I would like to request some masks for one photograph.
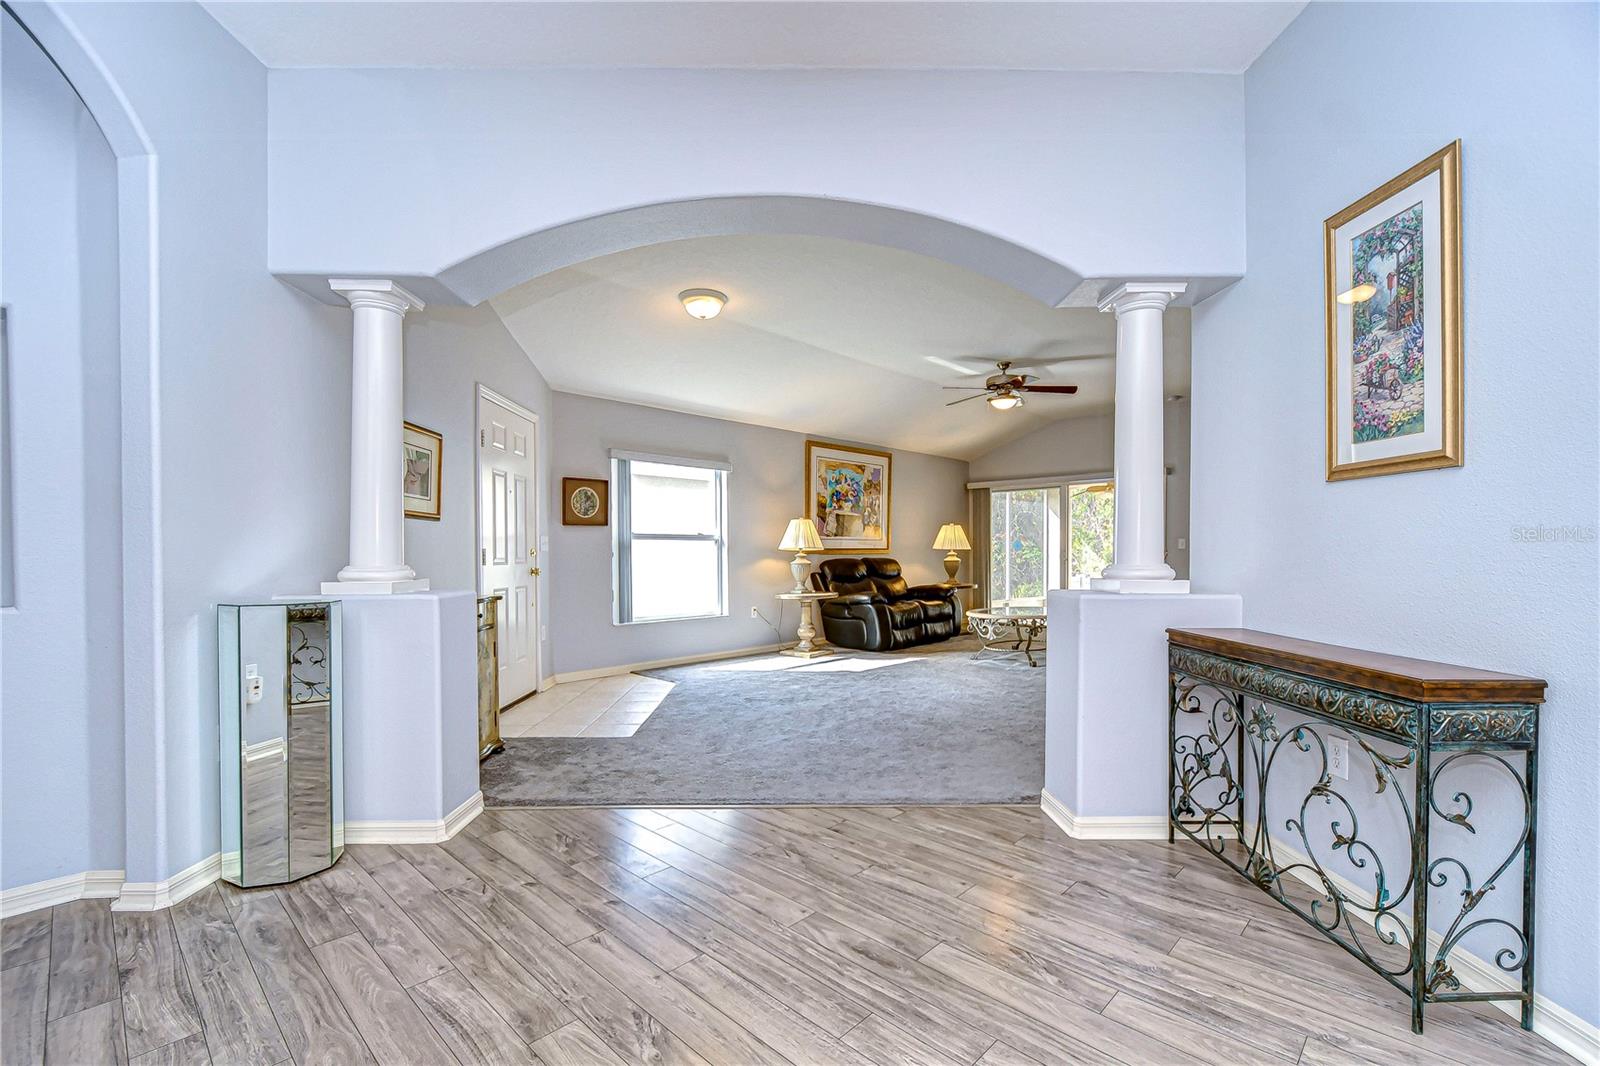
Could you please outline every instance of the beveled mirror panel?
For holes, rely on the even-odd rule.
[[[219,695],[222,778],[223,877],[245,887],[291,881],[329,867],[343,849],[342,758],[342,721],[339,685],[339,603],[321,602],[226,605],[219,607]]]

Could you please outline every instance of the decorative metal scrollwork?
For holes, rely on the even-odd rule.
[[[1532,1022],[1531,923],[1536,707],[1412,705],[1174,645],[1170,651],[1169,825],[1200,844],[1413,999],[1413,1027],[1420,1032],[1423,1001],[1503,998],[1523,1000],[1525,1024]],[[1457,956],[1470,936],[1475,950],[1491,951],[1498,970],[1521,978],[1522,992],[1463,991]],[[1520,831],[1512,841],[1506,813],[1497,802],[1494,822],[1484,820],[1473,795],[1484,779],[1460,774],[1468,761],[1508,780],[1521,801]],[[1522,925],[1483,906],[1519,862],[1524,873],[1521,897]],[[1329,752],[1332,738],[1341,738],[1352,761],[1344,777],[1333,774]],[[1363,829],[1362,816],[1405,830],[1371,835]],[[1279,708],[1311,715],[1309,721],[1279,722]],[[1483,838],[1505,832],[1504,850]],[[1448,855],[1432,851],[1434,840],[1453,847]],[[1449,923],[1429,922],[1430,904]],[[1485,853],[1497,858],[1482,879]]]
[[[328,664],[329,625],[326,610],[301,607],[290,610],[288,620],[290,693],[290,705],[297,706],[329,701],[331,693]]]

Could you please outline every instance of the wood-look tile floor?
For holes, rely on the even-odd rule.
[[[285,887],[244,891],[216,885],[165,912],[114,915],[104,901],[82,901],[4,921],[0,1002],[0,1061],[7,1063],[530,1063],[927,1064],[1130,1063],[1552,1063],[1570,1061],[1490,1007],[1431,1007],[1426,1035],[1411,1034],[1405,1003],[1395,991],[1191,845],[1071,841],[1032,808],[970,807],[490,811],[444,845],[355,846],[334,869]]]

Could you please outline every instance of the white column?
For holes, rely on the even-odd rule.
[[[428,589],[428,580],[418,578],[405,561],[402,489],[403,364],[402,319],[407,310],[424,308],[423,302],[393,281],[332,279],[329,286],[348,300],[353,314],[349,565],[340,570],[337,581],[322,583],[323,593],[339,595],[410,592]]]
[[[1187,593],[1189,582],[1174,580],[1176,574],[1164,560],[1165,526],[1165,465],[1163,439],[1164,399],[1163,315],[1168,303],[1187,288],[1183,282],[1134,282],[1121,285],[1098,303],[1100,311],[1114,311],[1118,319],[1115,373],[1114,462],[1115,535],[1113,563],[1091,584],[1095,590],[1133,593]]]

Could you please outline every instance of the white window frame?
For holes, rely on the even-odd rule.
[[[728,542],[727,538],[730,465],[722,461],[613,450],[611,454],[613,553],[613,625],[643,625],[729,616],[728,561]],[[632,617],[632,543],[636,540],[707,541],[717,545],[717,597],[719,609],[711,613],[676,615],[638,620]],[[631,464],[636,461],[660,464],[711,469],[718,473],[714,481],[716,496],[717,533],[712,534],[634,534],[631,528]]]

